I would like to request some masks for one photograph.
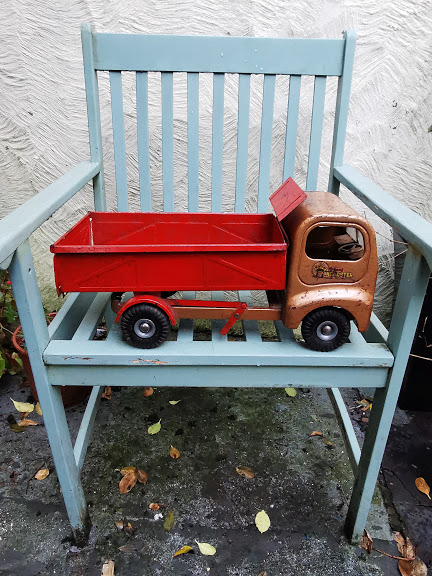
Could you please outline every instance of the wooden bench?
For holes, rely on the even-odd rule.
[[[355,32],[346,32],[341,40],[218,37],[178,37],[94,33],[88,24],[82,25],[82,37],[91,159],[83,162],[0,221],[0,264],[9,271],[36,383],[52,452],[71,526],[77,537],[85,536],[90,524],[80,476],[103,385],[212,386],[284,387],[288,381],[302,387],[326,387],[345,438],[355,478],[346,524],[347,536],[355,543],[362,535],[432,264],[432,226],[342,161],[355,47]],[[315,77],[306,183],[306,190],[316,190],[320,156],[327,77],[338,77],[338,85],[328,190],[337,194],[342,183],[382,219],[399,230],[409,244],[405,267],[389,332],[374,315],[369,331],[363,336],[353,327],[349,343],[328,354],[314,352],[296,343],[292,333],[276,322],[278,341],[263,341],[256,322],[244,322],[245,338],[239,343],[219,334],[220,322],[215,321],[211,341],[193,341],[193,321],[181,320],[177,338],[154,350],[136,350],[123,342],[109,305],[109,294],[71,294],[47,329],[28,237],[86,184],[93,180],[95,210],[106,210],[98,84],[98,71],[109,71],[118,211],[127,211],[129,207],[122,87],[122,71],[136,72],[137,118],[137,141],[139,165],[139,200],[142,211],[152,210],[152,185],[150,174],[148,92],[148,72],[161,72],[163,210],[174,211],[173,85],[176,73],[187,73],[187,122],[188,210],[199,210],[199,111],[200,73],[213,74],[213,105],[211,125],[204,128],[212,133],[211,170],[211,210],[217,212],[222,210],[222,187],[224,111],[224,82],[227,75],[234,75],[238,85],[238,108],[236,178],[223,192],[233,196],[235,212],[246,211],[251,75],[263,75],[262,111],[258,190],[254,203],[258,212],[269,211],[273,110],[276,76],[290,76],[286,129],[280,183],[294,173],[302,76]],[[366,384],[377,389],[362,452],[358,443],[339,389],[345,387],[360,387]],[[92,385],[93,388],[74,447],[71,441],[58,387],[62,385]],[[105,341],[92,340],[101,317],[105,318],[109,334]]]

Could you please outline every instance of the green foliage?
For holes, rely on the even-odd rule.
[[[6,370],[13,374],[21,370],[22,366],[21,360],[17,354],[13,352],[11,345],[11,339],[18,320],[18,314],[15,301],[13,295],[11,284],[7,271],[0,271],[0,378]]]

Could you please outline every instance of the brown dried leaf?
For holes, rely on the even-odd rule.
[[[236,472],[241,476],[246,478],[251,479],[255,477],[255,472],[250,468],[246,466],[240,466],[236,467]]]
[[[310,435],[311,437],[316,436],[323,436],[323,433],[318,431],[313,431]]]
[[[405,545],[405,540],[403,536],[402,536],[400,532],[394,532],[394,538],[397,544],[398,549],[401,555],[405,554],[404,553]]]
[[[399,570],[402,576],[427,576],[427,568],[425,564],[420,560],[415,560],[411,561],[407,560],[399,560],[398,564]]]
[[[27,418],[27,417],[31,412],[29,411],[27,412],[20,412],[20,419],[22,420]]]
[[[114,576],[114,562],[111,560],[105,560],[107,561],[103,564],[102,569],[101,576]]]
[[[173,557],[179,556],[179,555],[188,553],[189,552],[193,550],[193,548],[189,546],[186,545],[181,548],[176,552],[173,555]]]
[[[18,422],[18,426],[24,427],[31,426],[37,426],[38,424],[38,423],[30,419],[23,419]]]
[[[356,402],[359,406],[363,406],[367,407],[369,406],[369,402],[364,397],[363,399],[359,401],[357,399]]]
[[[397,543],[398,549],[402,557],[410,561],[414,560],[416,556],[416,550],[409,538],[405,538],[398,532],[394,532],[394,538]]]
[[[166,532],[170,531],[172,528],[174,524],[175,519],[174,517],[174,513],[173,509],[171,509],[166,516],[164,522],[163,527]]]
[[[137,481],[137,477],[134,471],[129,473],[126,473],[121,480],[119,484],[119,486],[120,494],[124,494],[130,492],[135,485]]]
[[[257,576],[267,576],[267,572],[266,571],[264,571],[262,572]]]
[[[430,488],[426,481],[421,477],[420,477],[415,480],[415,484],[418,490],[423,493],[430,499],[431,499],[430,494]]]
[[[148,397],[152,395],[153,395],[154,391],[152,387],[145,387],[143,390],[143,395],[144,397]]]
[[[102,395],[102,398],[109,400],[111,400],[112,395],[112,391],[110,386],[106,386],[104,391]]]
[[[40,469],[42,470],[38,470],[34,477],[35,479],[40,480],[44,480],[49,474],[49,469]]]
[[[178,459],[180,457],[180,453],[178,449],[171,445],[170,447],[170,451],[169,453],[170,457],[174,459]]]
[[[129,553],[137,552],[137,550],[136,546],[130,543],[124,545],[119,547],[120,552]]]
[[[360,546],[364,549],[370,554],[371,554],[373,547],[373,541],[369,533],[365,528],[361,539],[361,541]]]
[[[136,467],[134,466],[130,466],[132,467],[126,467],[121,469],[120,472],[123,475],[134,473],[135,473]]]
[[[159,504],[155,503],[151,503],[149,506],[150,509],[154,511],[156,511],[160,509],[160,508]]]
[[[322,440],[326,446],[330,447],[328,448],[332,448],[334,447],[334,443],[326,437],[324,436],[323,435]]]
[[[142,470],[135,468],[136,472],[135,472],[138,482],[145,485],[147,482],[148,477],[146,473]]]

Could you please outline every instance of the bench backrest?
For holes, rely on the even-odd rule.
[[[152,184],[150,176],[149,117],[149,73],[161,72],[161,162],[163,210],[174,211],[174,131],[173,126],[174,78],[177,73],[187,74],[186,120],[187,124],[187,210],[199,211],[200,179],[200,128],[199,123],[200,75],[213,74],[211,136],[211,211],[222,212],[222,189],[230,185],[235,211],[256,210],[263,213],[269,209],[270,177],[276,76],[289,76],[289,94],[287,100],[284,146],[281,156],[279,186],[287,177],[294,176],[302,76],[314,76],[308,157],[302,160],[306,167],[306,190],[316,190],[320,159],[327,77],[339,77],[335,109],[329,187],[331,191],[338,192],[332,172],[334,166],[342,164],[355,45],[355,32],[346,32],[343,39],[293,39],[222,37],[189,37],[94,33],[88,23],[82,26],[82,37],[90,137],[91,160],[102,161],[102,141],[98,81],[98,71],[109,71],[117,201],[117,210],[129,210],[128,186],[122,80],[125,72],[136,72],[136,124],[140,206],[143,211],[152,211]],[[246,206],[248,175],[248,147],[250,143],[250,104],[252,75],[263,75],[258,178],[256,199]],[[238,82],[235,177],[228,183],[222,184],[224,136],[224,92],[226,75],[235,75]],[[95,205],[98,210],[106,209],[103,176],[95,184]]]

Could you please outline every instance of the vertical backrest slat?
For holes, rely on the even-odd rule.
[[[125,135],[124,124],[123,104],[122,89],[122,79],[121,72],[117,71],[110,71],[110,77],[111,99],[112,121],[113,133],[115,166],[117,197],[117,206],[119,211],[128,211],[128,195],[127,184],[126,161]]]
[[[161,72],[161,78],[162,100],[162,167],[163,189],[163,203],[164,211],[174,212],[174,170],[173,147],[173,72]]]
[[[258,195],[257,212],[264,212],[268,211],[269,199],[270,171],[272,144],[273,113],[274,105],[275,85],[276,75],[267,75],[264,75],[261,129],[260,152],[258,191]]]
[[[311,124],[308,167],[306,186],[306,191],[316,190],[318,177],[322,133],[324,109],[325,98],[326,80],[326,76],[316,76],[315,81],[313,103]]]
[[[148,105],[148,76],[147,72],[136,72],[136,98],[137,120],[137,139],[140,195],[140,206],[142,211],[151,211],[152,207],[151,196],[150,164],[149,155],[149,128]]]
[[[93,181],[95,209],[98,211],[106,211],[106,199],[104,185],[102,142],[99,96],[97,73],[95,69],[92,36],[92,29],[89,23],[84,23],[81,28],[81,32],[83,56],[88,121],[90,152],[90,156],[92,161],[100,163],[100,171]]]
[[[339,77],[335,115],[335,119],[333,137],[332,154],[330,166],[329,184],[328,188],[330,192],[339,193],[340,182],[333,176],[334,167],[342,164],[348,115],[350,93],[356,41],[356,35],[354,31],[347,31],[344,33],[345,43],[344,61],[342,75]]]
[[[187,73],[187,114],[188,162],[188,209],[192,212],[198,212],[199,208],[199,73]]]
[[[283,177],[283,182],[288,178],[294,176],[294,172],[298,123],[301,82],[301,76],[291,74],[289,84],[289,90],[286,129],[285,147]]]
[[[236,174],[235,201],[235,212],[241,212],[245,211],[247,176],[248,151],[249,131],[250,97],[250,75],[246,74],[239,74],[238,105],[238,118],[237,141]]]
[[[216,73],[213,76],[213,110],[212,133],[212,197],[211,206],[212,212],[222,212],[222,175],[223,153],[223,135],[224,113],[224,82],[225,78],[224,74]]]

